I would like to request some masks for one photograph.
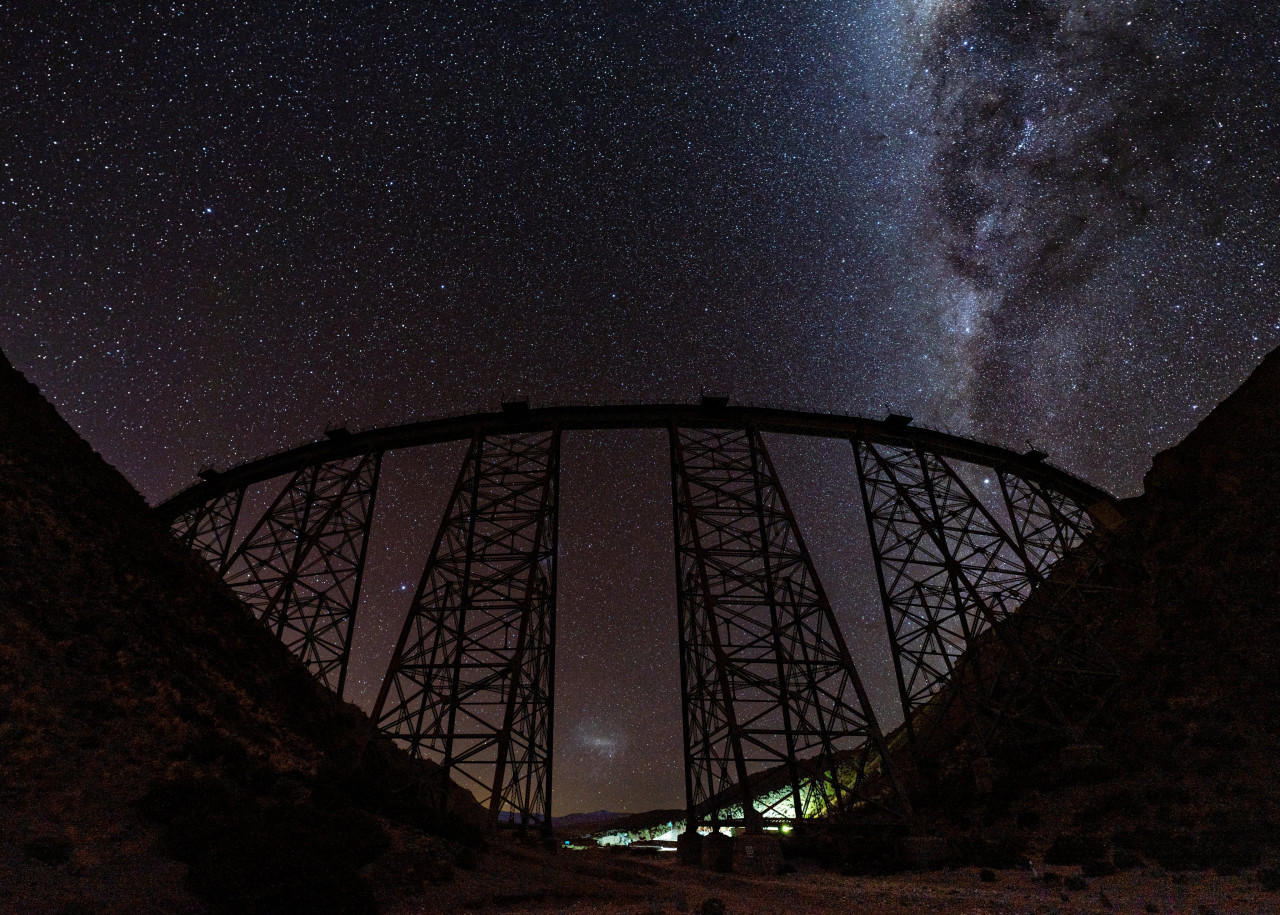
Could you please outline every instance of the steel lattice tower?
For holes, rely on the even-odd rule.
[[[953,703],[960,702],[988,740],[1016,716],[997,697],[1015,692],[1012,681],[1043,676],[1066,652],[1060,606],[1042,612],[1015,629],[1000,624],[1023,606],[1036,589],[1044,589],[1047,571],[1068,551],[1079,546],[1088,530],[1086,511],[1065,496],[999,472],[1001,491],[1008,517],[1003,523],[946,460],[917,446],[853,441],[854,451],[908,733],[919,755]],[[1033,721],[1020,710],[1022,733],[1070,730],[1071,724],[1051,692],[1042,692],[1046,720]],[[992,628],[1005,649],[980,664],[978,654],[967,651]],[[922,722],[918,711],[929,705],[929,717]]]
[[[354,620],[357,609],[382,455],[380,451],[356,458],[312,465],[297,471],[223,566],[224,578],[258,616],[323,683],[341,697],[344,689]]]
[[[708,819],[720,823],[724,806],[737,802],[748,830],[759,830],[764,818],[796,820],[848,802],[873,752],[885,758],[884,739],[760,435],[754,430],[680,429],[670,428],[689,829]],[[785,767],[787,790],[766,797],[755,775],[771,767]]]
[[[556,430],[536,434],[476,436],[471,443],[372,715],[380,731],[407,744],[411,754],[430,758],[483,799],[493,817],[550,830],[556,567],[560,433]]]

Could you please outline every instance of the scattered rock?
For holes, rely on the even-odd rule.
[[[1059,865],[1081,865],[1088,861],[1097,861],[1105,859],[1108,853],[1107,843],[1102,837],[1094,835],[1082,835],[1074,833],[1061,833],[1055,839],[1050,848],[1046,850],[1044,858],[1046,864]]]

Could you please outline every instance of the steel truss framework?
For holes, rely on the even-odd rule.
[[[762,432],[843,438],[852,444],[908,734],[918,755],[928,750],[933,728],[947,715],[964,714],[985,746],[999,739],[1034,740],[1080,728],[1119,680],[1101,632],[1073,612],[1083,592],[1107,588],[1099,514],[1113,502],[1105,493],[1028,455],[912,426],[905,416],[884,421],[729,406],[712,398],[697,406],[578,407],[531,410],[519,403],[485,414],[351,434],[339,429],[321,441],[205,478],[157,509],[180,539],[204,557],[324,683],[342,694],[383,452],[458,439],[471,442],[376,703],[376,726],[474,790],[497,820],[548,829],[551,812],[556,556],[561,431],[566,429],[663,428],[670,445],[684,719],[686,796],[691,822],[739,822],[756,829],[765,819],[803,817],[851,800],[907,808],[885,758],[884,740],[763,441]],[[248,488],[281,477],[288,479],[266,513],[236,542]],[[867,764],[884,766],[893,789],[872,800],[860,793]],[[969,651],[985,641],[1000,644],[1000,651]]]
[[[244,488],[239,488],[222,494],[179,515],[171,524],[171,529],[184,545],[197,551],[221,574],[224,570],[231,554],[231,545],[244,497]]]
[[[181,539],[200,550],[252,610],[323,683],[341,697],[343,693],[382,456],[380,452],[347,460],[309,466],[297,471],[233,552],[230,548],[245,490],[228,493],[175,522],[175,530],[187,524]]]
[[[907,730],[918,755],[928,753],[930,741],[957,702],[976,725],[984,746],[1001,736],[1024,742],[1072,732],[1097,706],[1097,701],[1067,706],[1072,694],[1092,690],[1099,701],[1117,672],[1107,664],[1105,648],[1093,642],[1082,651],[1079,637],[1068,637],[1080,626],[1069,611],[1078,603],[1063,600],[1069,589],[1079,591],[1084,575],[1073,575],[1069,586],[1048,573],[1067,553],[1080,550],[1094,526],[1084,507],[1063,494],[997,469],[999,495],[984,501],[944,458],[912,445],[897,446],[854,440],[853,444]],[[1026,707],[1014,709],[1004,697],[1022,695],[1014,684],[1029,678],[1055,678],[1054,688],[1038,690],[1043,707],[1034,713]],[[999,652],[970,652],[989,629],[1004,648]],[[1003,624],[1022,607],[1029,608],[1014,627]],[[929,715],[918,714],[927,704]]]
[[[670,434],[686,765],[686,792],[690,823],[719,822],[725,797],[738,800],[747,829],[759,829],[762,819],[796,819],[848,803],[864,774],[870,753],[888,756],[879,726],[761,437],[755,430],[672,429]],[[765,797],[753,790],[753,773],[785,766],[788,790]],[[800,760],[811,763],[802,778]]]
[[[431,758],[483,800],[494,818],[549,830],[551,814],[556,554],[558,506],[559,432],[479,437],[473,438],[372,715],[380,732],[404,742],[413,755]]]

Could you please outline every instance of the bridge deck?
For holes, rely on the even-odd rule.
[[[172,518],[222,493],[281,476],[312,464],[364,454],[472,439],[477,434],[525,433],[547,430],[611,430],[678,427],[691,428],[755,428],[763,432],[814,437],[856,439],[892,445],[917,445],[932,453],[990,467],[1006,467],[1027,479],[1047,485],[1087,505],[1115,501],[1109,493],[1045,462],[1040,452],[1022,453],[944,432],[912,426],[906,418],[892,417],[882,420],[832,414],[754,407],[730,406],[710,398],[702,404],[604,405],[527,408],[523,404],[507,405],[501,411],[478,413],[350,433],[343,430],[329,433],[327,438],[217,472],[207,473],[205,479],[169,498],[156,508],[161,517]]]

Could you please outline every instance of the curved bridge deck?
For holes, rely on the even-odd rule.
[[[729,405],[716,398],[705,398],[702,404],[607,405],[530,408],[521,403],[507,405],[499,411],[458,416],[349,433],[342,430],[323,439],[211,474],[209,478],[172,496],[156,508],[161,517],[175,516],[205,502],[217,493],[269,480],[310,464],[350,458],[358,455],[473,439],[477,435],[516,434],[560,429],[564,431],[686,428],[756,429],[763,432],[814,437],[863,440],[881,444],[918,446],[931,453],[994,468],[1005,467],[1063,493],[1086,505],[1115,501],[1109,493],[1044,461],[1046,455],[1033,451],[1025,454],[965,437],[912,425],[906,416],[880,420],[834,414]]]

